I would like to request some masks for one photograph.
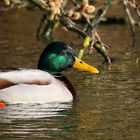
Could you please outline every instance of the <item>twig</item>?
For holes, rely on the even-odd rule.
[[[28,0],[33,3],[41,9],[43,10],[47,10],[48,8],[48,6],[44,0]]]
[[[101,39],[99,39],[99,35],[97,41],[95,41],[94,36],[96,26],[98,25],[100,21],[107,11],[109,7],[111,4],[112,0],[106,0],[106,2],[104,6],[102,7],[104,8],[99,9],[99,10],[96,15],[94,19],[90,22],[92,23],[89,23],[86,29],[86,33],[88,33],[88,36],[85,38],[84,43],[86,39],[86,38],[90,36],[91,36],[91,40],[88,41],[88,43],[86,43],[86,47],[83,42],[83,47],[80,51],[79,56],[82,57],[83,57],[84,53],[84,52],[89,46],[89,45],[92,45],[92,43],[94,47],[97,51],[99,53],[104,57],[106,63],[107,61],[110,65],[111,63],[111,61],[109,56],[108,55],[108,50],[107,52],[105,45],[101,41]],[[93,46],[90,46],[91,47]]]
[[[98,41],[94,43],[94,47],[97,51],[99,53],[103,56],[105,61],[103,62],[108,62],[106,63],[111,64],[111,60],[108,54],[108,52],[105,48],[101,43],[102,42],[98,42]]]
[[[90,31],[92,27],[92,30],[96,28],[96,27],[99,23],[103,16],[104,16],[108,9],[111,4],[112,0],[106,0],[105,5],[104,4],[103,8],[99,9],[95,17],[91,22],[91,24],[89,24],[88,28],[87,26],[87,32],[91,32]]]
[[[95,36],[100,43],[101,41],[102,46],[104,46],[107,50],[109,47],[107,45],[102,42],[101,38],[97,32],[96,30],[95,32]]]
[[[47,15],[44,15],[41,21],[37,31],[37,38],[38,40],[42,40],[42,37],[46,43],[46,41],[49,42],[52,40],[52,33],[54,32],[55,28],[55,24],[57,24],[57,22],[48,20],[47,17]]]
[[[110,5],[112,0],[106,0],[106,2],[102,9],[99,10],[95,17],[91,22],[88,19],[86,23],[88,25],[86,29],[84,31],[77,26],[75,22],[73,22],[70,18],[65,15],[65,11],[64,11],[62,6],[60,9],[60,13],[57,13],[57,20],[60,21],[61,24],[67,28],[67,29],[76,33],[82,37],[84,38],[83,47],[84,48],[80,50],[79,56],[82,57],[83,57],[85,51],[88,47],[89,46],[93,47],[104,57],[105,61],[109,63],[110,65],[110,59],[107,52],[106,47],[99,37],[99,35],[97,38],[97,34],[95,37],[95,29],[97,25],[108,9]],[[47,33],[47,37],[49,37],[48,34],[48,32],[50,36],[53,31],[53,27],[50,25],[47,19],[43,19],[45,20],[41,22],[48,22],[48,23],[45,23],[44,28],[42,33],[41,29],[43,27],[41,27],[43,23],[41,23],[39,28],[38,31],[39,34],[41,30],[41,35],[44,34],[46,35],[46,31]],[[45,10],[49,15],[48,10],[48,5],[42,0],[29,0],[34,3],[40,8],[43,10]],[[73,1],[73,2],[78,8],[78,5],[76,1],[74,0]],[[88,0],[86,1],[82,1],[84,2],[88,2]],[[85,17],[84,17],[85,19],[87,18]],[[47,18],[46,16],[45,18]],[[52,30],[49,30],[50,29]]]
[[[139,19],[140,19],[140,5],[138,5],[136,9]]]
[[[78,8],[80,8],[80,6],[77,2],[76,0],[72,0],[73,4]]]
[[[71,22],[73,21],[68,18],[64,16],[60,16],[60,20],[61,24],[67,28],[67,29],[77,33],[78,34],[84,38],[87,36],[87,33],[83,31],[74,24],[74,22]]]
[[[131,29],[133,40],[133,45],[131,46],[136,47],[136,35],[135,31],[136,33],[135,26],[136,22],[135,21],[132,17],[132,16],[128,7],[128,1],[127,0],[123,0],[123,4],[124,4],[125,11],[128,17],[130,23]]]

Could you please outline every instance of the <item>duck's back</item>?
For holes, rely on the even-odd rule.
[[[55,102],[65,102],[72,101],[73,98],[71,93],[70,92],[65,86],[63,83],[56,79],[50,74],[46,72],[40,70],[32,69],[27,70],[23,69],[21,70],[3,71],[0,72],[0,101],[2,101],[10,103],[36,103]]]

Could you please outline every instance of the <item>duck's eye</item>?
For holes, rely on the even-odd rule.
[[[66,51],[62,51],[61,54],[62,55],[66,55],[67,54]]]

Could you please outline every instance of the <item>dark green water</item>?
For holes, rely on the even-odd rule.
[[[131,35],[128,26],[123,25],[123,26],[118,25],[104,26],[103,25],[99,27],[98,31],[104,42],[110,46],[110,54],[114,61],[110,68],[102,64],[102,58],[96,52],[91,56],[85,56],[84,60],[96,66],[100,71],[99,75],[91,74],[72,70],[64,72],[71,81],[77,90],[79,96],[79,100],[73,103],[53,104],[46,104],[38,105],[34,104],[26,105],[12,105],[0,109],[0,140],[30,139],[63,140],[136,140],[140,140],[140,42],[139,38],[140,34],[140,29],[137,33],[137,48],[131,48]],[[36,40],[35,34],[40,18],[41,14],[36,11],[31,11],[22,10],[18,11],[11,11],[8,13],[0,13],[0,66],[13,66],[33,68],[37,65],[38,58],[44,46]],[[80,39],[77,39],[75,35],[67,33],[67,38],[65,33],[59,29],[56,35],[58,39],[70,42],[72,40],[76,47],[81,45]]]

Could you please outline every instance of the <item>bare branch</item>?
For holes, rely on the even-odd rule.
[[[73,21],[68,18],[64,16],[60,16],[60,20],[61,24],[67,28],[68,29],[72,31],[77,33],[78,34],[82,37],[84,38],[89,35],[85,34],[87,33],[85,32],[76,26]]]
[[[129,20],[131,26],[131,30],[133,39],[133,45],[131,46],[135,47],[136,45],[136,39],[135,26],[136,23],[132,16],[128,7],[128,1],[127,0],[123,0],[124,7]]]

